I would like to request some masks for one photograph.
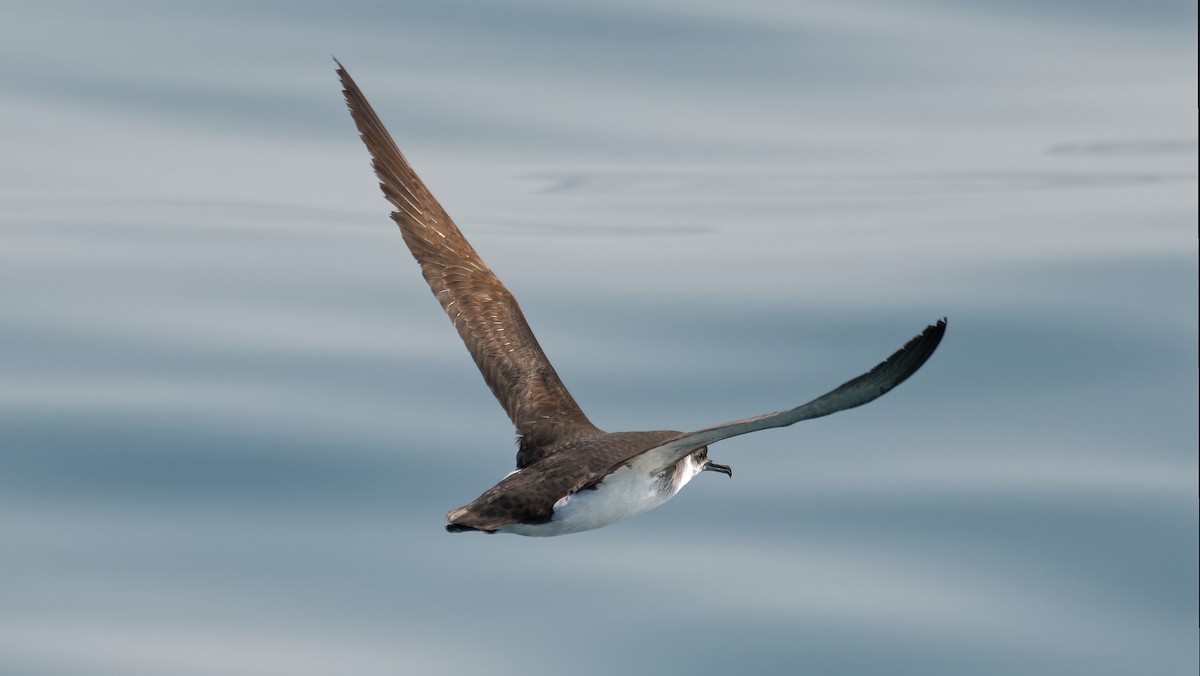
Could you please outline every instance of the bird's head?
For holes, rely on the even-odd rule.
[[[693,452],[692,457],[693,466],[697,467],[697,474],[701,471],[713,471],[723,473],[732,478],[732,470],[730,466],[711,461],[708,457],[708,448],[705,446]]]

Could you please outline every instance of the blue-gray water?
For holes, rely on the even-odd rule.
[[[0,18],[0,446],[0,671],[6,675],[585,674],[1195,674],[1197,669],[1197,76],[1195,2],[886,2],[148,3],[128,1],[6,5]],[[736,477],[703,476],[664,508],[601,531],[546,540],[442,532],[442,517],[512,469],[512,432],[401,243],[340,97],[330,53],[347,64],[426,181],[517,297],[564,380],[595,422],[608,429],[692,428],[797,404],[868,368],[938,316],[951,318],[945,343],[922,371],[892,394],[862,409],[713,446]]]

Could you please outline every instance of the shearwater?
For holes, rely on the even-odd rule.
[[[385,197],[395,208],[391,215],[438,301],[447,313],[490,388],[513,422],[518,436],[517,469],[472,502],[447,512],[447,531],[505,532],[531,536],[554,536],[599,528],[664,504],[701,471],[713,471],[732,476],[731,468],[708,459],[708,445],[727,438],[823,416],[871,402],[907,379],[932,355],[947,327],[943,317],[868,372],[807,403],[791,409],[732,421],[688,433],[672,431],[604,432],[592,424],[569,393],[539,345],[512,294],[490,270],[411,167],[341,62],[337,69],[351,115],[369,151]]]

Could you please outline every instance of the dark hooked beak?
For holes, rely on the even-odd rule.
[[[713,462],[711,460],[706,463],[703,471],[713,471],[723,473],[732,478],[732,470],[730,466]]]

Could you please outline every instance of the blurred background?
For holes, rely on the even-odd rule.
[[[1197,84],[1196,2],[680,2],[7,2],[0,11],[0,673],[21,675],[574,674],[1192,674],[1197,673]],[[443,513],[472,499],[513,468],[513,433],[395,231],[341,97],[330,54],[345,62],[425,181],[517,298],[560,374],[595,423],[608,430],[691,429],[798,404],[866,370],[939,316],[949,316],[948,335],[932,361],[894,393],[860,410],[714,445],[713,457],[736,468],[735,479],[705,475],[663,508],[603,530],[548,540],[442,532]]]

